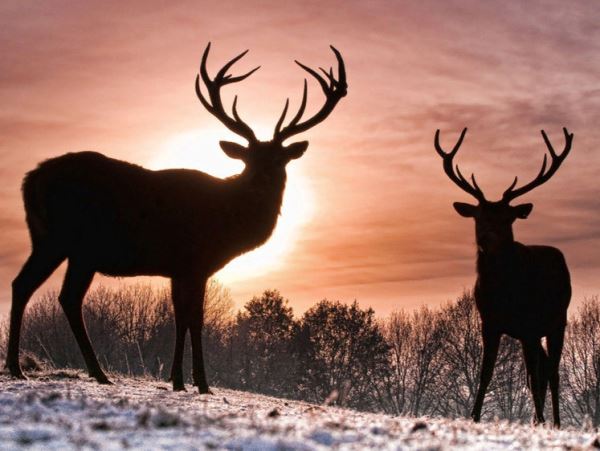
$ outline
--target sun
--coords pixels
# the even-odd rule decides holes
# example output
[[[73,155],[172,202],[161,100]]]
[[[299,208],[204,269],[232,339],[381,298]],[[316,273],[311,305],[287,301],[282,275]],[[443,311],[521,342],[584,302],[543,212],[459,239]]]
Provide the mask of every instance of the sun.
[[[310,220],[314,211],[313,196],[308,178],[304,176],[298,162],[291,162],[287,167],[288,178],[281,211],[275,230],[269,240],[260,247],[235,259],[215,275],[222,282],[227,284],[251,279],[282,268],[285,264],[286,258],[294,248],[302,229]],[[235,141],[240,140],[224,134],[222,128],[214,128],[182,132],[172,136],[161,147],[158,153],[147,163],[150,169],[187,168],[199,170],[218,177],[225,177],[240,173],[245,165],[239,161],[228,158],[219,146],[219,141],[225,139]],[[261,137],[263,130],[257,130],[257,135]]]

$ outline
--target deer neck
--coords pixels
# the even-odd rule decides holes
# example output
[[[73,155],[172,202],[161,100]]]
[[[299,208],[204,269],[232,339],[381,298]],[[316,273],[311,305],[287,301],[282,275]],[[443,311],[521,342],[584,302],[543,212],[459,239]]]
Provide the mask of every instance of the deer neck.
[[[245,224],[240,224],[250,233],[252,244],[256,241],[262,243],[270,236],[276,224],[281,208],[286,181],[285,169],[277,171],[262,171],[258,172],[245,171],[239,176],[237,181],[239,190],[237,196],[240,221]]]
[[[247,200],[254,204],[254,200],[268,204],[274,203],[278,204],[277,213],[279,213],[286,182],[286,174],[285,169],[275,171],[258,171],[244,170],[239,176],[239,182],[243,192],[249,199]]]
[[[513,240],[499,246],[493,250],[487,249],[478,244],[477,259],[477,270],[478,276],[484,280],[499,280],[498,275],[512,271],[515,261],[515,257],[518,250],[517,242]]]

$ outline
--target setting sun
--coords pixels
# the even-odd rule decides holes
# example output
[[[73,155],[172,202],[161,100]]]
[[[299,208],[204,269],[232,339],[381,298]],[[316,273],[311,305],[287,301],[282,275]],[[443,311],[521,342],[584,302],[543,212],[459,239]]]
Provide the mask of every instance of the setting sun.
[[[288,178],[281,213],[272,236],[264,245],[231,261],[231,262],[215,276],[224,283],[229,283],[259,277],[265,273],[282,267],[286,258],[292,250],[303,226],[310,221],[314,211],[313,196],[307,179],[303,175],[298,162],[292,162],[287,168]],[[240,173],[244,167],[242,162],[227,157],[219,146],[219,141],[226,139],[242,143],[238,138],[224,132],[221,127],[216,127],[178,133],[165,142],[160,151],[147,165],[150,169],[183,168],[196,169],[220,178],[224,178]],[[265,135],[264,131],[257,127],[258,136]]]

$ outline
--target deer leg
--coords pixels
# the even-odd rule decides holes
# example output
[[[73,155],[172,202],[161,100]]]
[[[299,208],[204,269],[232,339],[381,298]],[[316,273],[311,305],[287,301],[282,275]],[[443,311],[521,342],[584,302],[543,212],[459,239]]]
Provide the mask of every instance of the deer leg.
[[[479,422],[485,394],[491,380],[498,351],[500,339],[500,333],[490,331],[483,328],[483,358],[480,376],[480,382],[474,406],[471,413],[471,417],[475,422]]]
[[[554,425],[556,428],[560,428],[559,406],[559,366],[564,340],[564,327],[547,337],[548,355],[549,364],[548,365],[549,379],[552,402],[553,420]]]
[[[539,351],[539,339],[522,341],[522,345],[523,349],[528,378],[528,385],[531,392],[534,405],[535,414],[534,419],[534,424],[543,424],[545,421],[543,414],[543,409],[541,397],[541,370],[540,372],[541,361]]]
[[[204,303],[206,280],[194,281],[188,293],[189,297],[189,322],[192,346],[193,378],[194,385],[198,387],[199,393],[204,394],[212,394],[209,388],[205,372],[202,343],[202,334],[204,318]]]
[[[78,267],[74,262],[70,261],[67,270],[59,297],[59,301],[66,316],[72,331],[75,337],[88,370],[89,376],[95,378],[100,384],[112,384],[101,368],[98,361],[90,341],[83,318],[82,311],[82,306],[85,294],[90,286],[95,272]]]
[[[171,375],[170,379],[172,382],[174,391],[185,391],[183,372],[183,358],[185,343],[185,338],[188,328],[188,316],[185,301],[185,297],[182,292],[181,281],[172,278],[172,300],[174,309],[176,332],[175,346],[171,371]]]
[[[10,318],[10,327],[6,361],[6,367],[12,376],[22,379],[25,379],[20,366],[19,359],[19,346],[22,321],[25,309],[28,302],[35,291],[52,273],[60,264],[64,260],[64,256],[60,253],[44,248],[38,246],[33,249],[32,253],[15,279],[12,284],[12,302]]]
[[[538,344],[539,367],[540,387],[540,393],[541,411],[543,412],[545,407],[546,397],[547,392],[548,388],[549,374],[549,359],[547,354],[539,341]]]

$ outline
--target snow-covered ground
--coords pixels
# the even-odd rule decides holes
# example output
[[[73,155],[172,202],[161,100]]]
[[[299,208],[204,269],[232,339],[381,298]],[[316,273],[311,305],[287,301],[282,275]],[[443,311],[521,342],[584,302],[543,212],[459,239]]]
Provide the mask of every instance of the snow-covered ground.
[[[597,434],[570,429],[558,431],[547,428],[513,425],[504,422],[475,424],[465,420],[420,419],[393,417],[322,406],[217,388],[212,395],[200,395],[190,386],[187,392],[172,392],[169,385],[164,382],[113,377],[114,386],[101,386],[81,374],[55,371],[20,382],[0,375],[0,449],[145,449],[309,450],[330,449],[418,449],[422,450],[453,449],[493,450],[498,449],[592,449]]]

